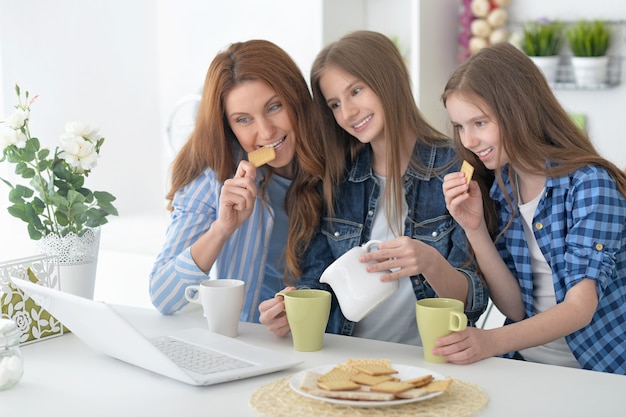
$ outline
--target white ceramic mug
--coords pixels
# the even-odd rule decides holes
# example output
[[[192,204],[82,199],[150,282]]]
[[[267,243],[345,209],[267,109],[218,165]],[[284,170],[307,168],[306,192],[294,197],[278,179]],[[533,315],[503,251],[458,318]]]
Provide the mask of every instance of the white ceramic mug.
[[[198,285],[191,285],[185,288],[185,298],[190,302],[202,305],[205,316],[207,320],[209,330],[216,333],[235,338],[238,334],[238,326],[244,302],[245,289],[245,285],[244,281],[233,279],[204,280]]]
[[[366,267],[375,262],[363,263],[359,261],[360,256],[370,251],[370,249],[382,241],[372,240],[360,246],[354,247],[333,262],[323,273],[319,281],[330,285],[338,300],[342,313],[349,321],[358,322],[398,290],[399,284],[397,280],[382,282],[380,279],[382,275],[389,273],[389,271],[373,272],[368,272]]]

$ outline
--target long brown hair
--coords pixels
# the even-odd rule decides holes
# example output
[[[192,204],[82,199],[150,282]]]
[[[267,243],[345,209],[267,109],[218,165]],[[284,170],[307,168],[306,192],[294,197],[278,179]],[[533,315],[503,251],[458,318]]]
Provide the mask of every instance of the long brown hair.
[[[418,142],[431,146],[450,145],[450,139],[432,127],[422,116],[413,97],[408,69],[398,49],[388,37],[378,32],[361,30],[353,32],[326,46],[317,56],[313,64],[311,74],[311,85],[314,103],[322,117],[323,133],[326,145],[337,147],[334,163],[339,167],[345,167],[345,155],[350,155],[353,160],[365,145],[340,127],[335,120],[332,111],[328,106],[320,88],[320,80],[326,68],[333,67],[339,68],[356,77],[371,88],[378,97],[383,107],[385,124],[384,129],[387,156],[386,167],[388,186],[385,190],[385,199],[388,211],[397,210],[395,218],[400,219],[401,201],[404,191],[402,181],[402,172],[399,164],[401,152],[405,152],[403,141],[407,133],[413,134]],[[414,169],[427,175],[434,175],[412,158],[411,163]]]
[[[285,209],[289,219],[289,228],[285,256],[285,278],[300,276],[299,257],[307,247],[320,220],[323,206],[323,198],[321,194],[322,180],[325,174],[325,149],[322,145],[316,114],[313,109],[310,92],[302,73],[290,56],[278,46],[266,40],[251,40],[231,44],[227,49],[217,54],[207,72],[193,132],[173,161],[171,172],[171,187],[165,198],[169,199],[168,208],[172,210],[172,199],[177,191],[199,175],[207,166],[215,171],[220,183],[233,176],[240,160],[244,159],[245,154],[226,119],[224,101],[230,90],[244,82],[254,80],[261,81],[273,89],[282,101],[296,134],[296,146],[293,164],[295,175],[285,197]],[[270,176],[273,168],[265,166]]]
[[[517,167],[525,171],[534,172],[550,177],[567,175],[579,168],[588,165],[596,165],[605,168],[614,179],[620,192],[626,196],[626,176],[624,172],[600,155],[585,132],[578,127],[557,100],[543,75],[529,57],[509,43],[498,43],[478,51],[456,69],[449,79],[442,96],[444,107],[450,94],[456,94],[468,99],[477,99],[477,105],[488,106],[482,109],[485,114],[496,119],[499,126],[501,143],[510,160],[509,169]],[[484,167],[475,155],[462,146],[458,133],[455,129],[454,138],[458,152],[477,166]],[[495,210],[485,213],[489,225],[495,225]],[[499,167],[495,172],[495,177],[502,188],[504,187]],[[515,209],[510,200],[511,209]]]

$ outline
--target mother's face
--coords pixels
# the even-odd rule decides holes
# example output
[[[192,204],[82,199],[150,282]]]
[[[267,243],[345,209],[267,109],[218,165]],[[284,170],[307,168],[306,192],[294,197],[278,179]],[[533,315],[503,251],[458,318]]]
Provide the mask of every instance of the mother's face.
[[[263,147],[274,147],[276,154],[275,159],[267,164],[273,167],[276,173],[287,178],[292,178],[293,174],[292,170],[297,138],[284,102],[271,87],[261,81],[251,80],[240,84],[233,88],[225,97],[225,113],[228,123],[243,149],[248,153]]]

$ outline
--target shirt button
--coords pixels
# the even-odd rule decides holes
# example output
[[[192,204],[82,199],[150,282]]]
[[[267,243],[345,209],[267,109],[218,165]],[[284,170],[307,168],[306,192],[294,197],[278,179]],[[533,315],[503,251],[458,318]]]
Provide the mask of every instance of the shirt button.
[[[436,237],[438,236],[438,232],[437,231],[433,231],[431,234],[432,237]]]
[[[537,230],[541,230],[543,227],[542,223],[541,222],[537,222],[535,226]]]
[[[334,231],[334,236],[337,237],[341,236],[340,235],[340,234],[337,230],[335,233]]]
[[[599,243],[597,245],[596,243],[596,247],[595,245],[596,250],[601,251],[603,249],[603,245]]]

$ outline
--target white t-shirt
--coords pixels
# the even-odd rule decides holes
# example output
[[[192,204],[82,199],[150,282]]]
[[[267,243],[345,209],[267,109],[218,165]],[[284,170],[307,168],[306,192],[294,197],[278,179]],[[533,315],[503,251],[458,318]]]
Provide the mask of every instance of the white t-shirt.
[[[415,309],[416,298],[409,276],[399,279],[399,289],[389,298],[359,322],[355,324],[353,336],[365,338],[417,345],[421,344],[416,322]],[[383,198],[379,198],[377,204],[372,227],[371,240],[387,241],[397,237],[389,227],[386,218],[386,209]],[[403,196],[402,207],[402,225],[408,213],[408,206]],[[386,177],[376,176],[380,184],[382,197],[386,184]]]
[[[533,217],[541,197],[544,193],[545,188],[531,201],[519,206],[525,234],[531,257],[531,266],[533,274],[533,307],[535,315],[556,305],[556,301],[551,269],[539,247],[532,230]],[[566,342],[565,338],[561,338],[546,344],[526,349],[520,350],[520,354],[529,361],[577,368],[581,368]]]

